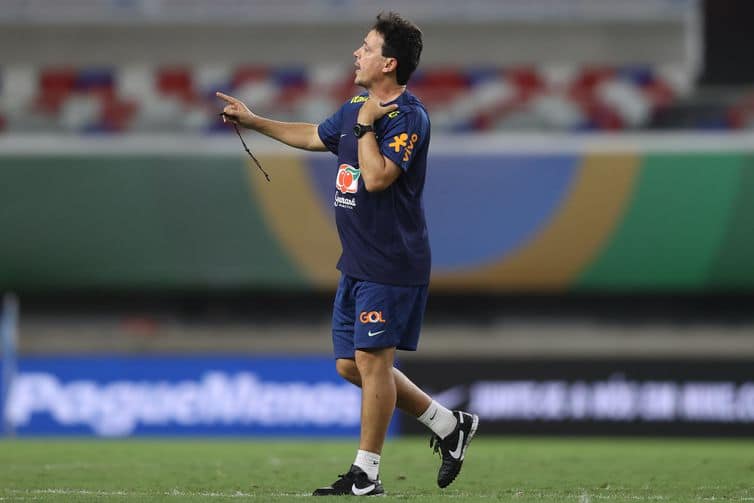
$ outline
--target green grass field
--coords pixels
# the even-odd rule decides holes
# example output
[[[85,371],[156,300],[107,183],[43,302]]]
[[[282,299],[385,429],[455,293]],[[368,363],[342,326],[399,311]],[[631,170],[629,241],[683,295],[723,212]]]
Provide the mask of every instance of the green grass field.
[[[754,441],[634,439],[521,439],[477,437],[469,450],[464,468],[458,480],[444,491],[434,485],[439,458],[432,454],[425,439],[389,440],[384,452],[381,477],[389,499],[426,502],[447,501],[578,502],[629,502],[754,501]],[[316,487],[328,484],[348,467],[355,453],[356,441],[330,441],[196,440],[114,441],[41,439],[0,441],[0,501],[262,501],[301,501]]]

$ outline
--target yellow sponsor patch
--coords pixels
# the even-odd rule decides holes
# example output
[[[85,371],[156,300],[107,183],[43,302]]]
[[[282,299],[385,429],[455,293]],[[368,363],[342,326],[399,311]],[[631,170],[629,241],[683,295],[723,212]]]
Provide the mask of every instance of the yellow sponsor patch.
[[[393,139],[394,141],[389,144],[390,147],[393,147],[395,152],[398,153],[401,147],[406,147],[408,138],[408,133],[404,133],[394,136]]]

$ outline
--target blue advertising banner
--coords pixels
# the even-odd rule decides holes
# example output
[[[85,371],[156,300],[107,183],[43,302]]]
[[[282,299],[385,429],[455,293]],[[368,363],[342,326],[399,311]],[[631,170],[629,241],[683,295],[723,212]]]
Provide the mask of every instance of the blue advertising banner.
[[[5,409],[6,419],[18,435],[94,435],[112,437],[136,435],[241,435],[302,436],[358,436],[360,417],[360,390],[337,376],[332,358],[319,357],[37,357],[19,359],[17,372],[11,385]],[[393,421],[390,433],[395,433],[397,421]]]

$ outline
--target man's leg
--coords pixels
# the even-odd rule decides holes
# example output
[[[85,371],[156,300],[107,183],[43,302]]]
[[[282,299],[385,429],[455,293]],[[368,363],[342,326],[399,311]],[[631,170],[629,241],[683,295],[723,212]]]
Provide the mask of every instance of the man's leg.
[[[359,496],[384,494],[384,490],[379,479],[380,458],[388,427],[396,405],[396,385],[392,372],[394,360],[395,347],[364,350],[355,350],[354,364],[362,389],[361,416],[361,435],[359,449],[349,472],[343,475],[329,487],[322,488],[315,490],[314,495],[338,495],[351,494]],[[343,358],[336,360],[336,368],[340,370],[343,366]]]
[[[380,454],[385,433],[382,434],[383,441],[370,440],[367,444],[374,450],[359,449],[355,460],[348,471],[329,486],[316,489],[313,494],[317,496],[344,495],[366,496],[383,494],[384,490],[378,477]],[[361,383],[361,376],[354,360],[356,351],[354,347],[354,332],[356,321],[355,292],[358,281],[343,275],[340,280],[334,303],[333,316],[333,345],[338,371],[347,371],[341,362],[348,361],[353,368],[352,372],[358,375]],[[376,356],[372,358],[363,358],[365,374],[372,375],[377,379],[384,364]],[[392,399],[385,402],[392,408],[388,414],[388,422],[395,404],[395,388],[394,384],[386,389],[374,388],[371,392],[385,398],[392,395]],[[367,430],[367,437],[371,439],[379,438],[380,425]],[[378,418],[386,412],[369,408],[366,415]],[[391,367],[394,350],[383,353],[382,358],[390,361]],[[368,420],[369,425],[377,424],[372,420]]]
[[[369,350],[356,350],[355,355],[355,363],[361,378],[362,397],[361,412],[361,427],[360,450],[372,453],[381,454],[388,427],[396,405],[396,384],[392,373],[394,361],[395,347]]]

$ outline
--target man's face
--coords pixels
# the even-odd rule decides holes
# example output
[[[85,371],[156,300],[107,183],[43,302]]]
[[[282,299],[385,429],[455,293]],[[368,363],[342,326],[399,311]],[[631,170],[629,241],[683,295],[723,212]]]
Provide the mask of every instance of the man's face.
[[[354,53],[356,70],[354,84],[367,88],[373,83],[383,78],[384,71],[387,63],[391,58],[382,57],[383,36],[374,30],[371,30],[367,35],[362,45]]]

